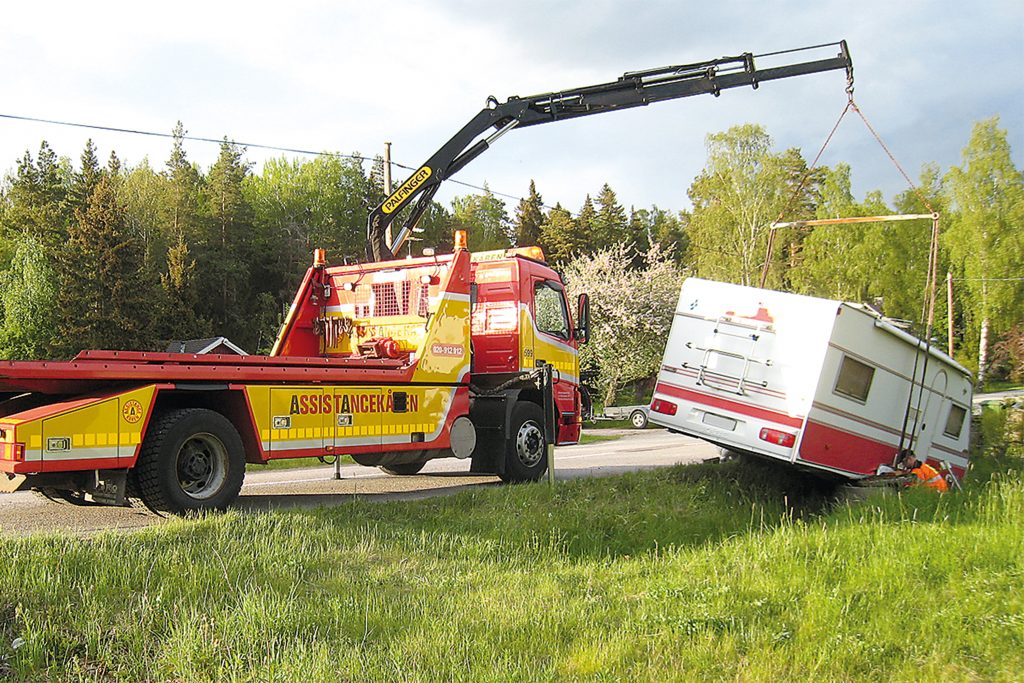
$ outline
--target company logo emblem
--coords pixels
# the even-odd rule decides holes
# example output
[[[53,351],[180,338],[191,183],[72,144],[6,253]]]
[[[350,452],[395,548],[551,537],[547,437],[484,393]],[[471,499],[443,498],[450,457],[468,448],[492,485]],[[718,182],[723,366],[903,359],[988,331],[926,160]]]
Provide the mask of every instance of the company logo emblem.
[[[136,400],[130,400],[125,402],[122,408],[122,414],[123,418],[127,423],[132,424],[138,423],[142,419],[144,412],[142,404]]]
[[[431,348],[432,355],[451,357],[462,357],[464,354],[464,347],[460,344],[446,344],[434,343]]]
[[[420,168],[397,189],[391,196],[386,199],[381,208],[385,214],[389,214],[397,209],[401,203],[415,192],[432,174],[432,170],[427,165]]]

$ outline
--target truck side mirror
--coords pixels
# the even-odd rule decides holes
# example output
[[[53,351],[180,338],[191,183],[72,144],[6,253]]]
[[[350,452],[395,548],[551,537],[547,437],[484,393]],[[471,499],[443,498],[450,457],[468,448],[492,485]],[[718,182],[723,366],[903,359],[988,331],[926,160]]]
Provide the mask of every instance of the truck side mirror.
[[[589,340],[590,322],[590,312],[589,297],[587,293],[583,293],[578,296],[577,323],[577,328],[575,331],[575,336],[579,343],[584,344]]]

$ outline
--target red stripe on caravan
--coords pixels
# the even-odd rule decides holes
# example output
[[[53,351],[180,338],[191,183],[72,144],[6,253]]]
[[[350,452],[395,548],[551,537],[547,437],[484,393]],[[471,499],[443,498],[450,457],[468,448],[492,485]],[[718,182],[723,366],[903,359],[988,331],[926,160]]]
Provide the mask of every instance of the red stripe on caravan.
[[[655,393],[660,393],[696,403],[721,409],[796,428],[800,428],[803,424],[803,419],[768,409],[677,386],[660,381],[655,388]]]
[[[879,464],[885,463],[891,465],[897,450],[895,446],[838,429],[821,423],[808,420],[801,442],[799,456],[803,460],[852,473],[870,475],[875,473]]]

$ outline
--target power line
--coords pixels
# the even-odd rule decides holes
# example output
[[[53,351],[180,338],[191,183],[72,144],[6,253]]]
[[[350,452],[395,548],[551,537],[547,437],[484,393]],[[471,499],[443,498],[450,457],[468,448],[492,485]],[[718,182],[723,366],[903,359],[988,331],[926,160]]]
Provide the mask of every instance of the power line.
[[[169,139],[174,139],[174,134],[111,126],[66,121],[0,113],[0,118],[21,121],[78,128]],[[297,148],[233,140],[228,139],[229,144],[243,147],[314,156],[323,156],[373,162],[376,158],[361,155],[322,151],[315,151]],[[520,196],[493,190],[488,187],[480,186],[467,182],[448,178],[448,182],[483,192],[489,192],[494,195],[520,201],[525,199]],[[198,136],[182,135],[182,139],[196,142],[221,144],[226,140]],[[408,171],[414,171],[418,168],[392,161],[393,165]],[[546,209],[555,208],[543,204]]]

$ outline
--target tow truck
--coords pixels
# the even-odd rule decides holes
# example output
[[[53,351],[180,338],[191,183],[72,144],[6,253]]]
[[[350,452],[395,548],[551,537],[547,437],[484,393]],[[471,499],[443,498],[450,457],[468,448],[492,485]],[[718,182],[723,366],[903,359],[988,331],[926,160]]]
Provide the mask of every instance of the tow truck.
[[[786,77],[843,69],[852,80],[852,64],[845,42],[806,49],[838,48],[837,55],[764,69],[756,68],[753,54],[628,73],[609,83],[498,102],[494,99],[368,215],[366,264],[329,265],[323,250],[316,250],[269,356],[240,356],[85,350],[69,361],[5,361],[0,366],[0,485],[7,491],[32,488],[55,500],[73,503],[122,505],[136,497],[153,511],[177,513],[226,507],[239,495],[246,466],[283,458],[350,455],[356,462],[398,475],[415,474],[433,457],[468,458],[474,471],[495,473],[507,482],[535,481],[546,472],[548,445],[577,443],[581,433],[578,349],[589,337],[589,297],[581,293],[571,310],[564,283],[536,246],[472,254],[463,234],[457,233],[452,254],[394,258],[441,184],[513,129],[740,87]],[[404,224],[393,239],[387,238],[388,225],[407,212]]]

